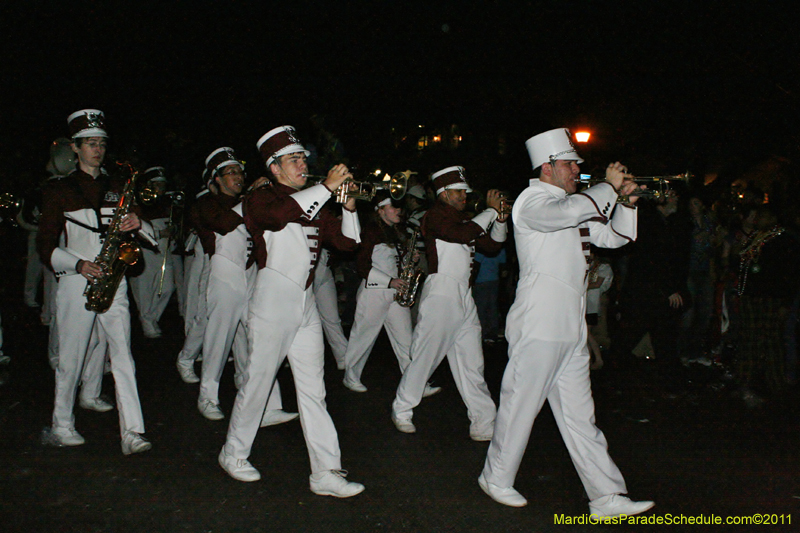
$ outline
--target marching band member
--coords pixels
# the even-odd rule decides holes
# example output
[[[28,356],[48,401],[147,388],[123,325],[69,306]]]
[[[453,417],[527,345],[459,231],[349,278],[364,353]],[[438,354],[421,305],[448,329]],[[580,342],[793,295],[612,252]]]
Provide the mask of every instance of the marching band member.
[[[536,417],[547,399],[564,441],[590,500],[590,512],[597,517],[639,514],[652,507],[654,502],[634,502],[621,494],[627,492],[623,477],[609,455],[605,438],[594,422],[594,405],[591,392],[585,309],[590,244],[616,249],[637,237],[637,212],[635,206],[614,207],[619,194],[630,195],[637,185],[624,179],[629,176],[625,167],[617,163],[608,166],[605,182],[575,194],[581,159],[571,142],[569,131],[561,128],[534,136],[526,142],[534,169],[539,169],[538,175],[514,202],[513,219],[520,270],[516,298],[507,318],[506,336],[509,343],[509,361],[503,378],[499,410],[484,469],[478,480],[482,490],[499,503],[516,507],[527,505],[527,500],[512,487]]]
[[[86,299],[83,294],[88,281],[101,274],[102,270],[95,260],[102,248],[105,228],[112,221],[125,182],[109,177],[101,167],[106,153],[107,137],[104,114],[100,110],[88,109],[71,114],[68,119],[74,150],[78,157],[77,169],[64,179],[51,182],[45,190],[37,244],[42,259],[58,278],[57,303],[57,317],[59,341],[59,360],[56,372],[55,403],[50,441],[58,446],[76,446],[86,442],[75,429],[73,410],[78,382],[86,357],[93,328],[101,328],[109,345],[109,354],[115,385],[123,452],[127,455],[149,450],[152,445],[141,436],[145,429],[137,389],[134,364],[130,349],[130,318],[125,279],[121,281],[110,309],[100,314],[85,309]],[[124,233],[139,230],[139,234],[154,243],[149,224],[143,224],[135,212],[130,212],[121,222],[120,228]]]
[[[446,354],[458,389],[467,407],[470,423],[470,437],[478,442],[491,440],[496,410],[483,375],[483,356],[480,325],[470,286],[472,275],[474,251],[476,247],[485,253],[497,253],[506,239],[507,229],[505,222],[508,214],[501,214],[501,198],[498,190],[490,190],[487,194],[487,209],[473,218],[464,213],[466,206],[466,195],[470,190],[462,167],[452,166],[434,173],[432,179],[438,200],[423,219],[422,230],[426,243],[429,273],[420,296],[419,319],[414,331],[411,349],[411,361],[400,382],[392,408],[392,420],[399,431],[412,434],[417,430],[412,422],[413,410],[420,402],[424,394],[426,384]]]
[[[171,298],[174,288],[174,273],[169,251],[172,231],[170,216],[171,197],[166,196],[167,180],[164,167],[151,167],[143,173],[143,189],[151,192],[154,197],[149,203],[142,206],[142,216],[153,226],[158,242],[157,247],[142,249],[143,269],[140,275],[131,277],[130,281],[133,295],[139,311],[139,316],[144,336],[148,338],[160,338],[162,333],[158,323]]]
[[[206,297],[210,270],[210,259],[204,248],[210,247],[214,240],[213,233],[202,226],[200,214],[204,204],[217,202],[214,198],[218,191],[213,181],[209,177],[208,172],[204,170],[205,188],[196,196],[196,201],[189,210],[189,217],[192,233],[186,244],[186,249],[193,251],[186,267],[187,274],[185,279],[187,299],[184,315],[184,329],[185,337],[183,346],[177,357],[176,366],[182,380],[186,383],[199,383],[200,379],[195,372],[194,365],[201,353],[208,318]]]
[[[225,417],[219,406],[219,384],[228,355],[233,347],[236,386],[240,386],[248,352],[246,324],[249,299],[254,284],[256,271],[250,252],[252,241],[245,227],[240,197],[244,183],[244,166],[231,148],[223,147],[212,152],[206,159],[206,167],[218,193],[209,196],[210,201],[201,204],[199,215],[201,225],[213,233],[214,241],[206,243],[206,253],[209,259],[209,273],[206,298],[207,321],[203,341],[203,356],[198,407],[202,415],[211,420],[219,420]],[[283,412],[279,385],[275,382],[260,427],[288,422],[298,417],[297,413]],[[253,189],[266,182],[265,177],[253,183]]]
[[[360,284],[357,292],[355,317],[345,357],[346,369],[343,382],[346,387],[355,392],[366,392],[367,388],[361,382],[361,376],[368,357],[381,330],[385,327],[402,375],[411,362],[409,355],[413,331],[410,308],[401,306],[395,299],[398,290],[408,290],[408,284],[401,276],[401,265],[408,254],[417,255],[418,251],[406,249],[411,240],[403,230],[403,214],[398,202],[392,199],[387,191],[377,191],[374,201],[375,211],[369,223],[365,226],[357,256],[357,269],[364,282]],[[428,385],[422,397],[429,396],[440,391],[440,387],[432,387]]]
[[[353,176],[344,164],[334,166],[323,183],[305,189],[308,153],[296,138],[292,127],[284,126],[271,130],[256,143],[273,178],[273,186],[256,189],[246,200],[244,207],[246,226],[256,241],[259,270],[249,312],[250,353],[242,385],[237,394],[225,445],[219,455],[219,464],[233,478],[242,481],[257,481],[261,474],[247,461],[269,395],[283,360],[288,356],[295,384],[302,428],[308,449],[311,466],[310,489],[317,494],[346,498],[364,491],[364,485],[347,481],[341,467],[341,457],[336,429],[325,405],[323,334],[312,288],[313,274],[321,246],[326,245],[341,249],[354,249],[359,239],[360,228],[353,197],[345,203],[341,222],[321,208],[335,190]]]
[[[348,340],[343,331],[338,305],[338,297],[335,278],[330,266],[331,253],[327,248],[321,248],[320,258],[315,271],[313,285],[313,289],[325,337],[330,346],[338,369],[345,370],[345,355],[348,344]]]

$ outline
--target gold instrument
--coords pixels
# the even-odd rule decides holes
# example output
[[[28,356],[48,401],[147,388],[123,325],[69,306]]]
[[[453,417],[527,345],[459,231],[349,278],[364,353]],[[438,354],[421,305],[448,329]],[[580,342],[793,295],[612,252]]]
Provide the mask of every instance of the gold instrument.
[[[123,220],[131,210],[135,194],[135,184],[138,173],[129,163],[121,163],[127,166],[132,175],[126,183],[112,220],[108,226],[107,233],[100,252],[94,262],[101,268],[102,272],[98,277],[88,281],[83,295],[87,297],[86,309],[99,314],[108,310],[112,303],[120,283],[128,266],[134,265],[138,261],[140,250],[136,243],[126,239],[126,234],[119,229]]]
[[[184,196],[182,191],[172,191],[170,192],[164,193],[164,196],[168,196],[172,199],[170,206],[168,221],[166,227],[169,233],[167,243],[163,251],[163,255],[157,296],[160,297],[163,292],[163,286],[165,277],[167,260],[172,246],[174,232],[173,227],[174,211],[176,206],[183,206]]]
[[[418,266],[419,262],[419,256],[416,247],[416,242],[419,231],[415,229],[412,234],[408,242],[405,256],[402,262],[402,266],[400,274],[400,279],[406,282],[406,288],[397,290],[393,299],[402,307],[412,307],[416,299],[416,295],[423,272]]]
[[[477,190],[473,190],[472,192],[468,193],[468,197],[466,211],[475,213],[479,213],[483,211],[487,208],[486,199],[487,194]],[[511,199],[506,191],[500,191],[501,208],[499,213],[502,215],[510,215],[513,207],[513,200]]]
[[[388,190],[392,199],[399,200],[404,197],[407,189],[407,183],[408,179],[406,175],[402,173],[396,173],[386,182],[371,182],[346,179],[339,188],[334,191],[335,198],[337,203],[344,203],[350,199],[371,201],[379,190]],[[310,183],[319,184],[326,180],[328,176],[319,176],[307,174],[302,174]]]
[[[694,176],[688,171],[685,173],[676,175],[668,176],[633,177],[631,181],[638,183],[640,182],[657,184],[659,188],[653,189],[638,190],[629,195],[621,196],[617,197],[617,203],[628,203],[631,196],[636,196],[642,198],[659,200],[667,198],[671,192],[670,182],[675,181],[681,181],[688,183]],[[588,175],[581,175],[580,179],[576,180],[580,183],[590,186],[605,182],[605,178],[584,178]]]
[[[140,202],[145,205],[152,205],[164,198],[171,198],[168,222],[165,229],[169,232],[167,243],[163,252],[162,263],[160,269],[160,274],[157,297],[160,297],[163,292],[163,287],[166,270],[166,263],[173,239],[173,220],[175,206],[183,206],[184,194],[182,191],[165,191],[160,188],[151,186],[149,183],[142,187],[138,194]]]

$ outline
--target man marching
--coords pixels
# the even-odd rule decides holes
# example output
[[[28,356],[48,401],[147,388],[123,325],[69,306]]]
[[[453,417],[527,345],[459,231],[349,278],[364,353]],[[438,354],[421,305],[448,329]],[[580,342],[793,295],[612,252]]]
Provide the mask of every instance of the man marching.
[[[232,478],[242,481],[258,481],[261,474],[247,461],[278,371],[285,358],[289,359],[295,384],[301,423],[309,453],[311,466],[310,487],[313,493],[344,498],[353,496],[365,490],[363,485],[347,481],[341,467],[341,457],[336,429],[325,405],[323,333],[312,287],[314,269],[323,245],[345,250],[354,250],[359,239],[360,227],[352,198],[345,202],[341,221],[321,208],[335,190],[353,176],[345,165],[335,165],[321,184],[306,188],[307,152],[296,138],[292,126],[283,126],[266,133],[256,144],[273,179],[273,186],[255,189],[244,202],[245,223],[255,241],[259,270],[249,312],[250,353],[242,385],[237,394],[225,445],[219,456],[219,463]]]
[[[413,410],[425,395],[428,379],[447,355],[455,382],[465,404],[470,422],[470,438],[476,441],[491,440],[496,410],[483,375],[484,362],[481,339],[481,328],[471,290],[473,260],[475,248],[489,254],[498,253],[507,236],[506,215],[502,213],[500,191],[492,190],[487,193],[487,209],[472,218],[465,213],[467,192],[471,191],[466,180],[463,167],[456,166],[443,169],[431,175],[438,202],[426,213],[422,225],[428,259],[429,273],[420,296],[419,319],[413,334],[411,349],[411,362],[403,374],[392,408],[392,420],[398,430],[405,433],[413,433],[417,430],[412,422]]]
[[[109,310],[99,314],[85,308],[86,300],[83,294],[88,282],[101,275],[102,270],[95,260],[101,250],[108,226],[113,219],[124,185],[124,180],[110,178],[102,168],[107,146],[104,114],[100,110],[88,109],[71,114],[68,121],[72,136],[72,147],[78,158],[77,169],[66,177],[49,183],[44,192],[43,209],[37,241],[37,248],[42,259],[54,272],[58,280],[56,301],[59,345],[59,358],[56,373],[55,403],[50,439],[53,444],[61,446],[76,446],[84,443],[83,437],[76,431],[73,411],[78,383],[86,359],[93,328],[99,328],[106,339],[115,386],[123,453],[127,455],[149,450],[152,445],[141,436],[145,429],[137,389],[134,363],[130,349],[130,320],[126,280],[122,278]],[[139,235],[155,244],[150,225],[141,222],[136,213],[131,212],[123,218],[119,228],[123,232],[139,231]]]
[[[622,495],[627,492],[623,477],[608,453],[606,439],[594,423],[594,405],[591,393],[585,312],[590,245],[617,249],[637,237],[637,211],[632,205],[614,206],[619,195],[630,195],[636,188],[624,166],[616,162],[607,168],[605,182],[575,194],[581,159],[572,144],[568,130],[562,128],[540,134],[525,142],[537,176],[515,201],[512,213],[520,272],[516,296],[507,318],[506,337],[509,343],[509,361],[504,374],[495,431],[478,484],[494,501],[519,508],[528,501],[512,487],[536,417],[547,399],[590,501],[590,512],[598,518],[638,514],[652,508],[654,502],[635,502]]]

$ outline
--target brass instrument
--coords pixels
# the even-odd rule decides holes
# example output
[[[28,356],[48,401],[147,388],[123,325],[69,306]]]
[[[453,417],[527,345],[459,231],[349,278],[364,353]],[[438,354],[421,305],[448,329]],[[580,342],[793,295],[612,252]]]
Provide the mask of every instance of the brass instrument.
[[[184,199],[183,191],[171,191],[163,194],[164,196],[168,196],[172,199],[170,206],[168,221],[166,227],[169,233],[167,243],[163,251],[163,255],[157,296],[160,297],[163,292],[163,286],[165,277],[167,260],[172,245],[174,232],[173,227],[174,210],[177,205],[182,207]]]
[[[475,213],[479,213],[483,211],[487,208],[486,199],[487,193],[478,190],[474,190],[468,194],[468,197],[466,211]],[[500,191],[501,208],[499,213],[502,215],[510,215],[513,208],[513,200],[511,199],[506,191]]]
[[[687,171],[686,173],[670,176],[633,177],[631,181],[636,182],[654,183],[658,185],[658,189],[651,189],[639,190],[629,195],[622,195],[617,198],[617,203],[628,203],[631,196],[636,196],[642,198],[658,200],[667,198],[671,192],[670,182],[675,181],[682,181],[687,183],[695,176]],[[591,178],[585,179],[582,175],[577,181],[580,183],[590,186],[605,182],[605,178]]]
[[[392,176],[388,182],[374,182],[358,181],[350,179],[346,179],[339,188],[334,191],[335,198],[337,203],[344,203],[350,199],[371,201],[374,197],[378,190],[388,190],[392,199],[399,200],[404,197],[407,189],[407,183],[408,179],[406,175],[402,173],[397,173]],[[317,184],[322,183],[328,176],[319,176],[307,174],[302,174],[308,181]]]
[[[416,247],[416,242],[419,231],[415,229],[412,234],[408,242],[405,256],[402,262],[402,266],[400,274],[400,279],[406,282],[406,288],[397,290],[393,299],[402,307],[412,307],[416,299],[416,295],[423,272],[418,266],[419,262],[419,256]]]
[[[135,183],[139,173],[128,163],[124,163],[132,174],[126,183],[112,220],[108,226],[107,233],[100,252],[94,262],[102,269],[102,275],[88,281],[83,295],[87,297],[86,309],[99,314],[105,312],[110,308],[120,283],[128,266],[134,265],[138,260],[140,252],[139,246],[134,242],[125,239],[125,234],[119,229],[123,220],[131,210],[135,194]]]

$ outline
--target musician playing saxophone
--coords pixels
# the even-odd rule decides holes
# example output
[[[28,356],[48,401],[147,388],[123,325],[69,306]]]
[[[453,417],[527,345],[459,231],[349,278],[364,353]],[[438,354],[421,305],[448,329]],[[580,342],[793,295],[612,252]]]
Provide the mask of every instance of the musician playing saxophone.
[[[68,121],[72,136],[72,148],[77,155],[77,168],[65,178],[49,182],[43,194],[43,210],[36,244],[42,260],[54,273],[58,280],[56,307],[58,328],[59,360],[56,372],[55,402],[52,424],[48,437],[50,443],[59,446],[76,446],[84,443],[83,437],[76,431],[73,411],[81,370],[87,362],[93,327],[106,338],[115,385],[123,454],[147,451],[152,445],[140,435],[145,431],[136,382],[134,364],[130,349],[130,321],[126,280],[122,279],[109,310],[100,314],[87,310],[84,292],[88,282],[103,275],[103,269],[95,261],[102,247],[106,229],[113,219],[125,183],[123,179],[110,177],[102,168],[107,146],[107,135],[104,115],[100,110],[88,109],[71,114]],[[137,214],[131,212],[118,224],[121,232],[137,231],[153,243],[150,224],[141,222]],[[81,390],[80,405],[88,409],[104,411],[114,408],[99,397],[84,397],[85,387]]]
[[[401,306],[395,299],[397,291],[409,290],[408,281],[402,279],[402,265],[409,261],[418,261],[417,251],[409,248],[411,241],[404,229],[404,215],[398,201],[392,199],[386,191],[378,191],[373,201],[374,213],[363,230],[357,256],[357,271],[364,280],[359,286],[356,298],[356,310],[345,357],[346,369],[343,382],[346,387],[355,392],[366,392],[367,388],[361,382],[361,375],[373,346],[382,328],[386,330],[397,359],[402,374],[411,362],[409,354],[413,330],[410,308]],[[426,396],[434,394],[441,388],[428,385],[425,391]]]

